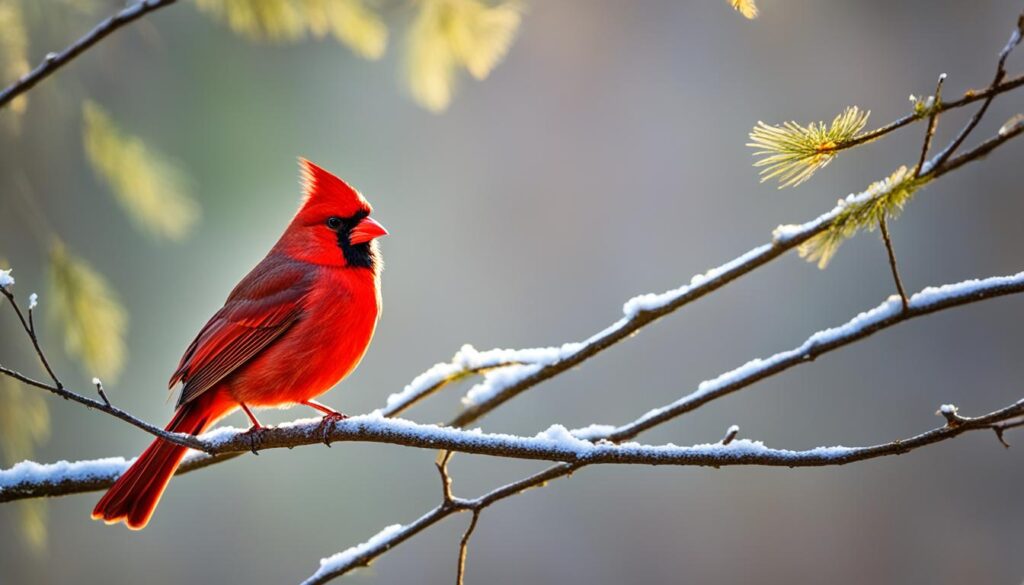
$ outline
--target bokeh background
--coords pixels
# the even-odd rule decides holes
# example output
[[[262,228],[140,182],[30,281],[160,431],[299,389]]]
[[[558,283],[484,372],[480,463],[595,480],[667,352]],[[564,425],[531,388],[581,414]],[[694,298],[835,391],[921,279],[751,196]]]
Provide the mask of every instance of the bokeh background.
[[[783,191],[758,182],[746,136],[754,123],[830,119],[849,104],[872,110],[872,128],[909,112],[907,94],[930,94],[938,73],[948,72],[947,96],[985,85],[1022,4],[1016,1],[761,1],[761,18],[746,21],[724,1],[528,1],[518,35],[505,60],[481,83],[461,73],[457,95],[443,114],[419,106],[405,86],[403,28],[415,17],[416,5],[389,1],[379,8],[394,32],[382,60],[365,60],[332,39],[254,43],[185,1],[153,14],[113,36],[31,92],[27,109],[5,128],[0,145],[0,255],[15,268],[18,295],[48,290],[49,241],[41,222],[109,282],[128,314],[124,373],[106,384],[110,399],[146,420],[163,423],[172,411],[163,386],[185,346],[234,285],[274,242],[298,203],[296,157],[303,154],[364,190],[392,235],[385,239],[384,314],[374,343],[359,370],[324,400],[347,413],[369,412],[423,370],[470,342],[479,348],[549,345],[585,338],[618,318],[622,302],[636,293],[664,290],[766,241],[776,224],[806,221],[900,165],[916,163],[923,125],[845,154],[805,185]],[[822,469],[594,467],[486,510],[471,545],[467,576],[470,583],[962,583],[1019,583],[1024,574],[1023,437],[1011,433],[1007,451],[988,433],[976,433],[901,457]],[[439,501],[433,452],[386,446],[344,444],[250,455],[173,481],[151,525],[139,534],[88,520],[98,493],[50,500],[45,545],[31,545],[16,504],[0,507],[0,583],[291,583],[313,573],[320,558],[364,540],[388,524],[409,522]],[[1024,299],[1007,297],[907,323],[708,406],[644,436],[644,441],[686,443],[716,441],[733,422],[748,436],[785,448],[878,443],[932,428],[938,404],[953,401],[967,414],[984,413],[1021,397],[1021,328]],[[643,331],[640,335],[506,405],[481,423],[486,430],[532,434],[553,424],[621,423],[692,390],[702,379],[798,343],[818,329],[845,321],[893,292],[883,247],[875,233],[848,242],[824,272],[791,254]],[[908,288],[1022,270],[1021,144],[1012,144],[922,190],[892,230]],[[181,171],[180,184],[201,207],[201,218],[180,242],[140,234],[82,148],[82,103],[87,98]],[[51,436],[33,447],[38,461],[137,455],[150,437],[105,415],[48,397]],[[468,518],[460,516],[403,545],[348,580],[363,583],[452,583],[458,540]],[[49,0],[28,5],[30,61],[76,38],[118,2],[91,8]],[[452,463],[456,494],[471,496],[540,468],[541,464],[460,456]],[[64,325],[51,318],[44,335],[64,379],[87,392],[93,371],[61,353]],[[26,345],[7,310],[0,313],[0,360],[34,372]],[[441,422],[456,412],[461,389],[451,388],[407,415],[421,422]],[[977,135],[990,134],[1024,105],[1019,94],[998,100]],[[943,117],[938,140],[948,139],[967,113]],[[311,413],[295,410],[262,415],[272,423]]]

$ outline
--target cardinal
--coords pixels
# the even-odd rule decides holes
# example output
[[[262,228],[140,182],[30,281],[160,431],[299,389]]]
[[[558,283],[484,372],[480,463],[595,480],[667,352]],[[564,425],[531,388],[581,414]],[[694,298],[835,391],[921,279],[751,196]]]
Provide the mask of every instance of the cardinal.
[[[380,270],[381,260],[376,239],[389,233],[371,217],[372,207],[360,193],[337,177],[305,159],[299,159],[304,193],[300,208],[270,252],[240,282],[186,350],[170,379],[169,388],[182,383],[175,413],[165,430],[196,435],[237,409],[244,411],[256,432],[263,428],[252,412],[254,408],[306,405],[338,420],[344,415],[314,400],[355,370],[368,348],[381,312]],[[123,521],[132,530],[146,527],[168,483],[188,449],[157,438],[96,504],[91,517],[113,524]]]

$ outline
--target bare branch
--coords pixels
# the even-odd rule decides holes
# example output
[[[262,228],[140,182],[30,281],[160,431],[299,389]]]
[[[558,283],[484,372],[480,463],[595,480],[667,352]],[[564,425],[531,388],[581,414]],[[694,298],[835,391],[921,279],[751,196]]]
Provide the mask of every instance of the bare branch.
[[[111,33],[148,13],[173,3],[177,0],[142,0],[123,9],[101,22],[88,33],[58,53],[48,53],[44,59],[38,66],[4,89],[0,93],[0,109],[16,98],[96,44]]]
[[[995,433],[1000,443],[1006,448],[1010,448],[1010,445],[1006,441],[1004,437],[1004,431],[1024,426],[1024,419],[1019,419],[1015,421],[1010,421],[999,424],[993,424],[991,427]]]
[[[0,286],[0,292],[6,297],[19,319],[26,334],[29,338],[38,357],[52,381],[48,383],[32,378],[10,368],[0,365],[0,374],[6,375],[28,385],[46,390],[63,398],[106,413],[116,417],[156,436],[177,444],[196,449],[202,450],[204,446],[192,435],[167,431],[137,418],[130,414],[110,404],[106,397],[101,384],[95,384],[103,401],[98,401],[69,390],[63,384],[52,368],[39,342],[31,315],[26,319],[13,293],[6,288]]]
[[[924,140],[923,140],[921,153],[918,164],[915,168],[915,175],[920,177],[922,173],[936,128],[941,106],[941,90],[947,75],[944,73],[939,76],[934,95],[932,97],[933,103],[930,109],[929,119]]]
[[[721,444],[724,446],[728,445],[737,438],[740,428],[738,425],[731,425],[727,430],[726,434],[721,441]]]
[[[37,335],[34,322],[34,307],[29,307],[27,320],[12,292],[5,288],[0,287],[0,292],[6,297],[16,314],[25,332],[30,339],[36,354],[53,383],[58,388],[64,388],[61,382],[57,377],[40,345]]]
[[[456,585],[464,585],[465,564],[468,551],[468,547],[469,541],[477,525],[480,515],[480,509],[473,509],[471,520],[460,542],[459,555],[458,554]]]
[[[901,301],[904,312],[908,309],[908,299],[901,279],[893,246],[889,232],[886,218],[883,216],[879,222],[879,226],[886,249],[891,273],[898,293]]]
[[[941,167],[944,162],[950,158],[978,124],[998,93],[990,93],[985,99],[980,107],[953,141],[936,157],[934,167]],[[1001,51],[998,58],[996,72],[993,80],[988,89],[996,88],[1006,76],[1005,63],[1010,54],[1020,42],[1024,31],[1024,12],[1022,12],[1017,21],[1017,26],[1013,31],[1007,43]]]

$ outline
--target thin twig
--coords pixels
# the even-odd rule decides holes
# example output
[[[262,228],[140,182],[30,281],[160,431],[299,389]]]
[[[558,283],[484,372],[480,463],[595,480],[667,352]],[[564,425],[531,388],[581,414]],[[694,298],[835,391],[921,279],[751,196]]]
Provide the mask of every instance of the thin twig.
[[[727,430],[725,435],[721,441],[721,444],[724,446],[728,445],[734,441],[737,437],[740,430],[740,427],[737,425],[731,425]]]
[[[63,384],[57,376],[51,366],[45,354],[41,348],[35,328],[33,316],[33,311],[29,308],[27,321],[12,292],[4,288],[0,288],[0,292],[6,297],[16,314],[25,332],[30,339],[36,354],[54,385],[59,389],[63,389]]]
[[[933,103],[930,109],[929,118],[918,164],[915,169],[915,176],[920,177],[923,171],[932,140],[934,136],[940,111],[941,101],[941,90],[947,75],[944,73],[939,76],[933,98]]]
[[[894,282],[902,303],[903,310],[907,312],[909,302],[901,279],[893,246],[890,236],[887,224],[887,219],[883,216],[879,222],[879,226],[886,249],[890,268]]]
[[[442,485],[442,496],[445,503],[450,505],[455,499],[452,492],[452,482],[447,469],[447,465],[453,454],[453,450],[442,451],[435,462],[435,464],[439,472]]]
[[[986,98],[980,107],[953,141],[936,157],[934,167],[940,167],[954,153],[978,124],[998,93],[991,92]],[[993,80],[989,86],[990,89],[998,86],[1006,76],[1005,63],[1010,54],[1020,42],[1024,31],[1024,11],[1018,16],[1017,26],[1013,31],[1007,43],[1001,51],[998,58],[996,72]]]
[[[111,405],[110,401],[106,395],[104,389],[102,382],[97,378],[93,377],[93,382],[98,394],[106,405],[109,406]]]
[[[0,108],[2,108],[18,96],[24,93],[87,50],[113,32],[150,12],[174,3],[177,0],[142,0],[123,9],[101,22],[88,33],[58,53],[48,53],[39,65],[0,92]]]
[[[990,427],[995,433],[1000,443],[1006,448],[1010,448],[1009,444],[1004,437],[1004,431],[1024,426],[1024,419],[1018,419],[1020,420],[1006,422],[998,424],[994,424]]]
[[[1024,124],[1016,124],[1006,131],[998,133],[969,151],[948,159],[940,166],[929,164],[930,170],[925,173],[934,179],[942,176],[957,169],[967,163],[983,158],[1006,142],[1024,133]]]
[[[481,513],[480,509],[473,509],[471,520],[461,539],[458,558],[457,567],[456,585],[464,585],[465,564],[468,552],[468,545],[471,537],[477,525]]]
[[[17,316],[36,353],[53,383],[48,383],[32,378],[10,368],[0,365],[0,374],[6,375],[28,385],[49,391],[65,399],[74,401],[87,407],[105,412],[148,432],[153,435],[173,443],[203,451],[206,446],[192,435],[167,431],[144,421],[110,404],[105,395],[100,388],[101,402],[69,390],[63,384],[53,370],[39,342],[33,323],[26,319],[14,295],[10,290],[0,287],[0,291],[6,297]]]

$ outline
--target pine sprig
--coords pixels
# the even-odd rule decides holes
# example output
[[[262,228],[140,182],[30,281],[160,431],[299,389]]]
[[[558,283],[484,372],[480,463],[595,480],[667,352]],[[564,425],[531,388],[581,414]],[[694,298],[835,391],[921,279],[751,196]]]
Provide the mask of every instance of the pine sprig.
[[[927,176],[917,177],[907,166],[902,166],[886,178],[874,183],[864,192],[852,195],[839,202],[841,209],[828,229],[810,239],[799,247],[799,254],[808,261],[817,262],[819,268],[825,269],[842,243],[862,230],[873,231],[882,219],[896,218],[918,189],[931,179]]]
[[[837,152],[854,141],[867,122],[870,113],[851,106],[834,118],[830,126],[821,121],[803,126],[793,121],[786,122],[780,126],[772,126],[759,121],[749,135],[751,141],[748,146],[759,149],[753,155],[764,157],[754,163],[754,167],[763,167],[760,173],[762,182],[775,178],[780,182],[779,188],[796,186],[807,180],[818,170],[824,167],[835,157]]]

